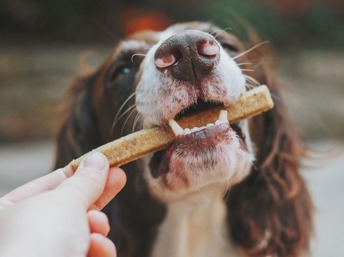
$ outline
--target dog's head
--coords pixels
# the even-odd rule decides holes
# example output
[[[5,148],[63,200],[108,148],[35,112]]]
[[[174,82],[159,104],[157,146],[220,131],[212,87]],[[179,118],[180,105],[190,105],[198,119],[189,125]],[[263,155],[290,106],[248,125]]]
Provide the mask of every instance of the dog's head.
[[[96,72],[81,78],[73,85],[67,118],[60,132],[57,166],[62,165],[97,146],[141,128],[171,125],[178,138],[166,149],[150,155],[128,167],[128,174],[133,169],[141,169],[129,175],[126,200],[144,194],[164,204],[199,195],[225,195],[224,200],[228,209],[228,223],[232,241],[250,256],[263,256],[267,254],[281,256],[298,256],[299,252],[307,247],[311,228],[311,205],[307,191],[298,172],[299,163],[302,152],[298,138],[289,120],[280,96],[280,90],[270,70],[263,63],[256,67],[252,62],[259,58],[262,52],[250,51],[235,37],[207,23],[194,22],[174,25],[162,32],[148,31],[137,33],[119,42],[110,56]],[[259,84],[267,84],[276,100],[274,109],[256,118],[230,125],[220,117],[216,123],[199,128],[181,129],[173,120],[215,106],[227,106],[233,104],[243,92]],[[121,203],[122,208],[134,208]]]
[[[173,26],[161,33],[156,33],[154,37],[155,43],[150,46],[139,69],[136,90],[136,106],[139,116],[144,128],[156,126],[166,126],[170,123],[177,137],[173,144],[167,149],[145,158],[145,176],[150,188],[151,192],[164,201],[168,202],[211,187],[224,192],[227,187],[239,181],[248,174],[253,158],[253,154],[247,121],[242,121],[232,127],[225,120],[200,128],[187,128],[183,130],[175,123],[175,119],[215,105],[227,106],[233,103],[249,86],[239,64],[235,62],[235,55],[239,54],[243,47],[235,37],[225,33],[215,38],[212,34],[216,33],[216,28],[206,24],[184,24]]]

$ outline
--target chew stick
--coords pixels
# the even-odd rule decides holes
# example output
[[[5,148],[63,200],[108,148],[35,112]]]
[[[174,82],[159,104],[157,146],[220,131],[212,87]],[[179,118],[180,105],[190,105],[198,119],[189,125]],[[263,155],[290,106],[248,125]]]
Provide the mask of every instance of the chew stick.
[[[111,166],[120,166],[149,154],[163,149],[169,146],[175,138],[173,131],[169,128],[157,127],[148,129],[144,129],[133,133],[108,143],[97,148],[91,151],[98,151],[103,153],[108,159]],[[183,128],[200,127],[215,122],[218,118],[220,110],[227,110],[229,123],[234,123],[244,118],[252,117],[270,109],[273,108],[273,102],[268,89],[264,84],[251,90],[241,95],[235,104],[228,107],[219,106],[178,120],[178,124]],[[75,171],[85,155],[84,155],[70,163],[72,167]]]

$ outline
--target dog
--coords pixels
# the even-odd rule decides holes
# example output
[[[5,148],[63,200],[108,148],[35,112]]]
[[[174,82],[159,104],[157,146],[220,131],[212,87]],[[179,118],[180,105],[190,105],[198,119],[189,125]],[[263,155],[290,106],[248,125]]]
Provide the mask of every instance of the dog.
[[[57,137],[57,150],[56,167],[64,166],[73,159],[105,143],[144,128],[168,125],[170,121],[215,106],[227,106],[233,104],[243,92],[260,84],[266,84],[275,100],[275,108],[263,114],[231,125],[221,122],[201,128],[192,128],[179,131],[172,145],[165,149],[123,166],[128,178],[126,188],[103,210],[109,217],[111,229],[109,236],[116,244],[119,257],[199,257],[206,256],[223,257],[228,256],[263,257],[297,257],[307,253],[312,232],[312,201],[299,171],[300,161],[306,151],[294,126],[288,117],[281,95],[281,88],[271,67],[262,61],[258,66],[252,63],[266,53],[254,42],[244,44],[235,36],[207,22],[188,22],[173,25],[160,32],[148,31],[138,32],[118,42],[111,54],[97,70],[77,78],[70,88],[65,112],[66,116]]]

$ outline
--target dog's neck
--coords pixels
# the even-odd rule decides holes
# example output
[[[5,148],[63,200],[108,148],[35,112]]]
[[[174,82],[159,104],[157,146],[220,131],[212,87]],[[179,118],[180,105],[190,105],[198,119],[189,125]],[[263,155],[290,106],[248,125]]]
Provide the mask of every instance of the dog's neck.
[[[223,200],[223,190],[215,188],[206,191],[199,191],[190,196],[168,204],[167,213],[164,221],[161,225],[159,229],[157,238],[153,248],[152,257],[181,257],[207,257],[211,256],[218,257],[234,257],[238,256],[236,251],[228,239],[228,226],[226,222],[227,213],[225,204]]]

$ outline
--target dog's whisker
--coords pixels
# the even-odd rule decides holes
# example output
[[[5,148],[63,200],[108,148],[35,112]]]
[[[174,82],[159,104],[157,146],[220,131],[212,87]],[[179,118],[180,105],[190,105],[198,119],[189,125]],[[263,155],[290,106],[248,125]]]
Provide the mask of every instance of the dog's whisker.
[[[136,92],[135,92],[132,94],[123,102],[115,116],[114,122],[113,123],[113,127],[115,126],[119,119],[118,119],[121,114],[122,111],[127,103],[135,96],[136,96]]]
[[[247,71],[252,72],[256,71],[253,69],[241,69],[243,71]]]
[[[245,85],[246,89],[250,90],[254,88],[255,88],[255,86],[251,84],[247,83]]]
[[[228,197],[228,193],[227,195],[228,191],[230,191],[231,186],[229,181],[226,181],[225,189],[223,193],[222,192],[222,197],[223,199],[227,199]]]
[[[240,63],[236,64],[239,66],[246,65],[253,65],[253,63],[249,62],[242,62],[244,63]]]
[[[257,86],[259,86],[259,85],[251,81],[247,80],[246,83],[246,87],[252,89]]]
[[[133,54],[131,57],[131,61],[133,64],[134,60],[134,57],[137,56],[141,56],[145,57],[146,55],[147,54],[139,53],[135,53],[137,54]]]
[[[246,74],[244,74],[244,76],[247,82],[253,86],[259,86],[260,84],[256,79],[251,76],[250,76]]]
[[[248,89],[252,89],[260,85],[260,83],[254,78],[253,77],[246,74],[244,74],[244,75],[246,82],[246,88]]]
[[[120,120],[129,112],[132,111],[133,108],[136,108],[136,104],[134,104],[131,106],[125,111],[120,115],[116,121],[115,123],[114,121],[114,128],[116,125],[119,121]]]
[[[229,30],[233,30],[231,29],[233,28],[229,27],[221,30],[215,30],[210,33],[215,39],[221,35],[225,33]]]
[[[257,48],[263,45],[270,43],[269,41],[264,41],[260,43],[259,43],[256,45],[237,55],[234,57],[233,58],[234,60],[239,58],[247,54]]]
[[[138,123],[138,122],[140,118],[141,117],[139,113],[136,113],[136,115],[133,123],[132,132],[134,132]]]
[[[136,110],[136,105],[135,108],[133,108],[131,112],[129,114],[124,123],[121,131],[121,134],[122,136],[126,125],[130,118]]]
[[[270,93],[272,98],[275,100],[280,102],[281,100],[281,98],[275,94],[274,93]]]

